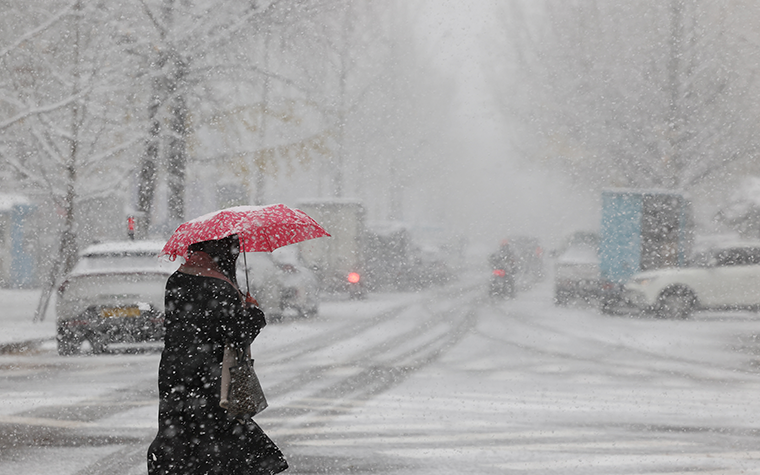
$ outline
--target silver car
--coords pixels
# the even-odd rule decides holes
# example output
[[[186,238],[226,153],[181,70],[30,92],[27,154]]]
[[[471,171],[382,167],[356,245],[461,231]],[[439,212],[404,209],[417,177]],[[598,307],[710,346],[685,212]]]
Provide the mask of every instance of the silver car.
[[[563,251],[558,257],[555,264],[555,304],[560,305],[567,305],[572,299],[581,299],[586,300],[599,297],[601,293],[601,284],[598,251],[599,238],[597,234],[588,232],[576,232],[569,238]]]
[[[100,353],[106,350],[109,343],[129,343],[151,341],[160,341],[163,337],[164,303],[164,291],[167,279],[178,267],[180,263],[160,260],[156,257],[164,245],[164,241],[120,241],[97,244],[90,246],[80,253],[78,262],[59,288],[56,303],[58,352],[62,355],[77,354],[85,341],[89,342],[93,353]]]
[[[251,294],[258,302],[261,309],[270,320],[276,321],[286,317],[304,317],[309,318],[317,316],[319,303],[319,286],[315,273],[301,261],[297,247],[284,247],[276,250],[272,253],[245,253],[245,260],[242,256],[238,260],[238,268],[237,277],[240,288],[245,292],[246,285],[245,262],[248,266],[248,276]]]

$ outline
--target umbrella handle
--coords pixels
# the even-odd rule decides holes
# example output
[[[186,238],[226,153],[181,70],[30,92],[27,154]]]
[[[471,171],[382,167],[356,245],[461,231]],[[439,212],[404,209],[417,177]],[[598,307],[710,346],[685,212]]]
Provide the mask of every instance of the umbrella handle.
[[[245,272],[246,280],[247,295],[250,295],[250,291],[249,280],[247,262],[246,253],[243,251],[245,250],[244,241],[242,234],[238,236],[240,241],[241,246],[241,250],[243,254],[244,262],[244,268]]]

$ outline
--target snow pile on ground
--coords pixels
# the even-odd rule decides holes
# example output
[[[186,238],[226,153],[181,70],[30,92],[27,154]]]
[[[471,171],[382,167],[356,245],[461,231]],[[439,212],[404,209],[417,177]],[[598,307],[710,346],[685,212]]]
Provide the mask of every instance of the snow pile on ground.
[[[54,304],[52,300],[44,319],[39,322],[34,322],[34,313],[40,297],[40,290],[0,289],[0,345],[55,338],[56,334]]]

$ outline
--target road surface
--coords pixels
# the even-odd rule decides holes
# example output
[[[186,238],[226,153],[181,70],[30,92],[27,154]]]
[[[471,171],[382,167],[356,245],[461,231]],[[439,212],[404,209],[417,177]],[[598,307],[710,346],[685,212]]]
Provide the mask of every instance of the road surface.
[[[487,299],[486,282],[471,281],[413,294],[374,294],[365,301],[324,301],[319,318],[270,324],[252,346],[256,364],[271,405],[257,420],[289,457],[291,474],[465,474],[601,474],[760,473],[760,390],[757,313],[699,313],[686,322],[604,315],[589,307],[556,308],[551,301],[551,282],[545,282],[507,302]],[[157,403],[156,374],[160,355],[155,347],[97,356],[59,357],[52,343],[29,353],[0,355],[0,474],[118,475],[144,474],[146,449],[156,432]]]

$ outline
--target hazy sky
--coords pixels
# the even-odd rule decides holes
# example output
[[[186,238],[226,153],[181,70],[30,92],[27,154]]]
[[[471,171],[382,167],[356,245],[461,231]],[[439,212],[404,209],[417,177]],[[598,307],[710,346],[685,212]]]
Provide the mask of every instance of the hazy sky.
[[[498,30],[497,14],[500,1],[478,0],[474,2],[426,0],[426,20],[420,29],[433,46],[442,70],[455,76],[459,87],[456,122],[459,134],[460,157],[452,167],[452,173],[461,189],[461,193],[452,194],[461,220],[472,232],[472,237],[486,246],[495,245],[504,237],[514,234],[531,234],[540,236],[547,246],[555,245],[563,235],[575,230],[594,228],[598,222],[595,200],[579,193],[566,183],[559,172],[534,167],[528,162],[521,159],[510,147],[508,122],[495,105],[495,98],[487,80],[488,64],[497,53],[489,40]]]

